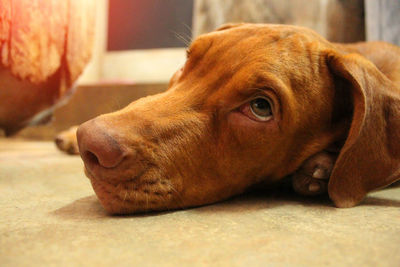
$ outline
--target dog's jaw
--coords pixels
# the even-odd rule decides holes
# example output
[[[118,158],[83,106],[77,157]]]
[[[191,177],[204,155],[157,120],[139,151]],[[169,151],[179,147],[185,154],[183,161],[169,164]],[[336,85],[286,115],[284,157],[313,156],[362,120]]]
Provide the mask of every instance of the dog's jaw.
[[[179,193],[175,191],[174,186],[168,182],[168,180],[145,181],[141,182],[133,181],[116,184],[113,184],[106,181],[101,181],[94,178],[90,179],[93,188],[99,200],[108,213],[113,214],[125,214],[135,212],[153,211],[170,209],[171,208],[179,208]]]

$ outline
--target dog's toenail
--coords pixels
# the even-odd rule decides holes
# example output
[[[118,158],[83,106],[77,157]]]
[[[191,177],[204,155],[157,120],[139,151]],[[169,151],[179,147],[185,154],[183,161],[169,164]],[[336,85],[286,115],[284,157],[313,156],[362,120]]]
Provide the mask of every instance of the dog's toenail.
[[[308,188],[310,192],[316,192],[320,190],[320,185],[317,183],[311,183]]]
[[[313,178],[319,179],[323,179],[325,178],[325,174],[324,170],[320,168],[316,168],[315,171],[314,170],[312,177],[313,175]]]

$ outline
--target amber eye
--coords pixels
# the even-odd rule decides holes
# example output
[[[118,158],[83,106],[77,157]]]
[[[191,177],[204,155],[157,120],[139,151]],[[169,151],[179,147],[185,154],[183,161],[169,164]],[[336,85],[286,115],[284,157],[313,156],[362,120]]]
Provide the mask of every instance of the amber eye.
[[[273,114],[272,111],[272,107],[271,103],[269,99],[265,97],[260,97],[253,99],[250,103],[250,109],[254,116],[261,120],[266,121],[272,118]]]

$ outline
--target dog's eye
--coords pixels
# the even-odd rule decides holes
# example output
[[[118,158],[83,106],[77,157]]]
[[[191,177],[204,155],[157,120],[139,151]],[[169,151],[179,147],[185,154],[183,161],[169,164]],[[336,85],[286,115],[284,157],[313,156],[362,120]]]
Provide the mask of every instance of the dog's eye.
[[[250,109],[253,115],[260,120],[265,121],[266,121],[272,118],[273,113],[272,112],[272,107],[269,99],[264,97],[260,97],[253,99],[250,103]]]

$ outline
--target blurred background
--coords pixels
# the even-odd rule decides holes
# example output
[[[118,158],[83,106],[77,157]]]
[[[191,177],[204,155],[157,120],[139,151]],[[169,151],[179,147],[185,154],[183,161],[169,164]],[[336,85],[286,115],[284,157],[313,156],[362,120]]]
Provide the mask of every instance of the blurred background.
[[[185,48],[191,40],[199,35],[213,30],[226,22],[243,22],[292,24],[310,27],[331,41],[338,42],[353,42],[369,40],[383,40],[400,45],[400,1],[396,0],[261,0],[134,0],[93,0],[94,8],[90,12],[95,18],[92,56],[90,61],[75,85],[76,89],[70,98],[54,110],[54,115],[49,124],[28,127],[18,133],[16,137],[45,140],[52,139],[57,133],[73,125],[79,124],[97,115],[122,108],[130,102],[146,95],[160,92],[166,89],[169,78],[185,62]]]

